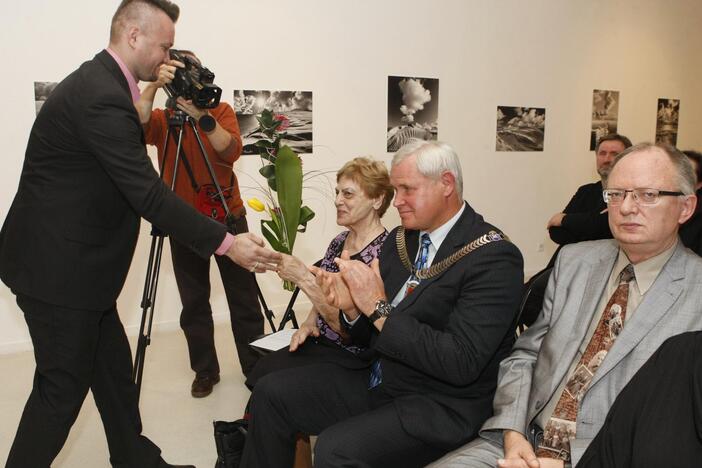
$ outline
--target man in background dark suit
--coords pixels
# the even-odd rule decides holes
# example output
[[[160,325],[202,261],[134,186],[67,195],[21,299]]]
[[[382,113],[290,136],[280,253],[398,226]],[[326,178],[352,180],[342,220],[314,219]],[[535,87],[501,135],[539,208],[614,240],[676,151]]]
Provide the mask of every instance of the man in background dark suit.
[[[141,216],[204,257],[224,253],[246,269],[259,272],[272,268],[279,255],[262,247],[263,241],[252,235],[230,236],[223,225],[200,215],[172,193],[160,179],[146,153],[140,121],[133,103],[139,96],[138,80],[154,80],[158,67],[168,59],[168,52],[173,43],[178,7],[166,0],[123,0],[112,19],[110,46],[59,83],[38,115],[31,132],[18,190],[0,234],[0,278],[11,288],[24,315],[33,342],[36,364],[34,384],[8,458],[7,467],[48,467],[63,446],[88,390],[92,391],[105,428],[113,467],[171,467],[161,457],[159,448],[142,435],[136,388],[132,381],[131,351],[116,309],[116,300],[124,283],[135,248]]]
[[[330,363],[274,372],[258,381],[252,397],[251,418],[242,465],[248,467],[291,466],[296,432],[319,435],[315,449],[315,467],[363,466],[404,467],[422,466],[477,435],[480,426],[491,414],[491,399],[495,389],[499,362],[508,355],[514,338],[514,325],[523,279],[521,254],[515,246],[463,201],[461,167],[455,151],[444,143],[416,141],[404,147],[394,156],[390,180],[396,191],[395,202],[403,224],[390,233],[372,270],[359,262],[339,259],[341,274],[318,273],[318,281],[327,292],[331,304],[344,310],[340,319],[347,326],[352,343],[367,347],[365,368],[352,368]]]
[[[624,150],[632,146],[631,141],[625,136],[617,134],[609,134],[598,141],[595,149],[596,163],[596,168],[601,180],[583,185],[576,192],[562,212],[554,214],[548,222],[547,227],[551,239],[560,246],[590,240],[612,238],[606,211],[607,207],[602,197],[603,183],[608,175],[615,157]],[[558,249],[554,254],[547,268],[552,266],[558,253]]]

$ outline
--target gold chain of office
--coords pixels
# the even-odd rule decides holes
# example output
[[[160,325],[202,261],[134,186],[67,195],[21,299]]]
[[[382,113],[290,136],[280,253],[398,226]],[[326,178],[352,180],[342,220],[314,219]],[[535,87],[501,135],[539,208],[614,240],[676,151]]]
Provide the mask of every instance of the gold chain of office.
[[[405,268],[415,275],[420,280],[428,279],[438,275],[444,272],[459,260],[470,253],[490,243],[503,240],[509,240],[504,234],[494,231],[490,231],[471,242],[439,262],[430,266],[430,267],[415,271],[414,267],[410,261],[408,256],[405,235],[405,231],[403,227],[399,227],[396,236],[397,247],[399,256]]]

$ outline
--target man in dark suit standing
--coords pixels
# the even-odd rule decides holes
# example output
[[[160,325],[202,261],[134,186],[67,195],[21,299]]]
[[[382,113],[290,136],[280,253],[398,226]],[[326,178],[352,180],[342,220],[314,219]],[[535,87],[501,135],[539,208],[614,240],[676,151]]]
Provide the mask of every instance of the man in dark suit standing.
[[[499,362],[508,354],[514,339],[514,324],[523,281],[521,253],[494,227],[489,224],[463,200],[460,161],[452,148],[444,143],[415,141],[399,149],[392,162],[391,182],[397,192],[394,201],[403,225],[390,233],[372,269],[347,257],[338,260],[341,273],[316,272],[331,304],[342,309],[340,320],[346,326],[351,342],[368,348],[365,367],[352,368],[332,363],[318,364],[269,374],[257,383],[252,397],[251,418],[242,464],[247,467],[291,466],[296,432],[318,435],[314,458],[316,467],[361,466],[422,466],[476,436],[480,426],[491,414],[491,399],[495,389]]]
[[[132,381],[131,351],[116,309],[116,301],[132,260],[141,216],[204,257],[225,254],[246,269],[261,272],[274,267],[280,255],[263,248],[263,241],[252,235],[230,236],[224,226],[199,214],[171,192],[156,173],[144,147],[142,129],[133,103],[139,97],[138,80],[153,80],[174,41],[174,25],[179,13],[178,7],[166,0],[122,0],[112,20],[109,47],[60,82],[38,115],[31,132],[18,190],[0,234],[0,278],[11,288],[24,315],[33,342],[36,364],[34,383],[8,458],[7,467],[48,467],[62,447],[86,395],[91,390],[102,418],[108,442],[111,464],[116,467],[170,467],[160,456],[159,448],[142,435],[136,388]]]

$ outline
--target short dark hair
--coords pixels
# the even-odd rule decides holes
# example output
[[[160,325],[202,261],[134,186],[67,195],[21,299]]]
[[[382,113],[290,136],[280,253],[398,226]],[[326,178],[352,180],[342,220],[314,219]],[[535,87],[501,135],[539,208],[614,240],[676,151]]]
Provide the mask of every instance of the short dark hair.
[[[599,152],[599,148],[602,143],[608,141],[618,141],[622,143],[626,149],[631,147],[632,143],[630,139],[626,136],[615,133],[611,133],[599,139],[596,145],[595,149],[595,153]]]
[[[692,150],[686,150],[681,152],[686,155],[690,159],[696,162],[696,174],[698,182],[702,181],[702,153]]]
[[[145,6],[162,11],[175,23],[179,19],[180,9],[176,4],[168,0],[122,0],[111,20],[110,38],[112,41],[117,33],[118,26],[126,19],[136,15],[138,11],[139,6]]]

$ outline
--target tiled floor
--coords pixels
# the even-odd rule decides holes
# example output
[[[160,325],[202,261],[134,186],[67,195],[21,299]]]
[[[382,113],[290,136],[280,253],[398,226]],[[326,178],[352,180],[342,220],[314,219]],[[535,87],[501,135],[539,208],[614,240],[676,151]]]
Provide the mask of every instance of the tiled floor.
[[[180,331],[153,333],[151,346],[147,349],[140,404],[145,434],[161,448],[164,459],[170,463],[193,464],[201,468],[214,467],[216,456],[212,433],[212,421],[216,419],[232,420],[240,418],[249,395],[238,362],[229,325],[224,323],[216,327],[216,339],[221,368],[221,381],[210,396],[202,399],[193,399],[189,392],[193,374],[189,368],[185,341]],[[0,386],[0,463],[4,466],[23,407],[30,390],[34,368],[33,355],[29,352],[0,356],[0,374],[4,383]],[[96,468],[109,467],[107,446],[100,419],[91,395],[89,394],[65,445],[52,466],[54,468]]]

